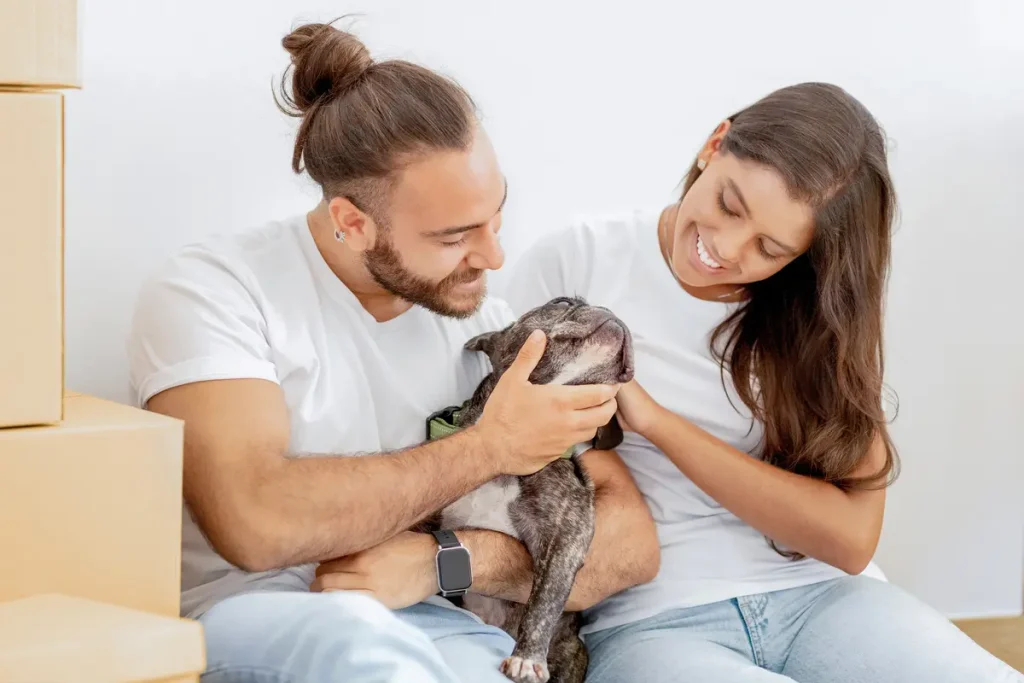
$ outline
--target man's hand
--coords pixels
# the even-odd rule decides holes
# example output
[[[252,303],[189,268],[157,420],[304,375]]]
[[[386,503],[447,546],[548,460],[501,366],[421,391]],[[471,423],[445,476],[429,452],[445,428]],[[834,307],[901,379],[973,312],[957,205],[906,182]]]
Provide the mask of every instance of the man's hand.
[[[363,592],[378,600],[391,609],[400,609],[420,602],[438,591],[434,559],[438,545],[431,535],[406,531],[377,546],[348,556],[319,564],[310,590],[318,592],[345,590]]]
[[[546,346],[546,338],[542,331],[535,331],[521,348],[516,359],[497,382],[476,425],[476,431],[483,437],[486,451],[498,459],[500,469],[508,474],[521,475],[533,474],[555,460],[570,447],[593,439],[598,428],[608,423],[616,411],[615,395],[619,387],[606,385],[568,386],[531,384],[529,378],[540,359]]]

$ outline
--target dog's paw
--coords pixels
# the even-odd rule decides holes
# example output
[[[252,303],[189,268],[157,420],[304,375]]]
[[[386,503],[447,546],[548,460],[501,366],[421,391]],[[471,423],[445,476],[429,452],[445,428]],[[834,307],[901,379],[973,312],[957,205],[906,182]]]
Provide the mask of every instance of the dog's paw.
[[[523,658],[516,656],[510,656],[503,660],[500,670],[505,676],[516,683],[547,683],[551,677],[546,663]]]

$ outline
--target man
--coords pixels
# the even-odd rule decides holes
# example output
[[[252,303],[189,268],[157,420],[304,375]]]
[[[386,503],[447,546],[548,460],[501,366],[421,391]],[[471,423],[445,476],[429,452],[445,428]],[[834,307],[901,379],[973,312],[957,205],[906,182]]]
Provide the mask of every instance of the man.
[[[446,79],[407,62],[373,62],[357,38],[327,25],[311,24],[295,29],[284,41],[294,65],[289,112],[302,118],[292,167],[298,172],[300,159],[323,192],[323,200],[304,216],[184,249],[141,290],[129,344],[132,385],[138,405],[185,420],[182,615],[202,620],[207,638],[208,680],[265,680],[268,675],[291,681],[504,681],[497,666],[512,651],[512,639],[437,595],[434,536],[407,532],[415,523],[500,473],[534,473],[573,445],[588,440],[615,413],[614,388],[533,386],[526,379],[543,350],[544,338],[530,342],[495,390],[479,423],[444,440],[423,444],[426,417],[435,410],[465,400],[488,371],[486,357],[461,351],[469,337],[505,326],[514,316],[503,302],[485,298],[485,273],[504,263],[498,235],[507,188],[494,152],[465,92]],[[654,577],[659,550],[649,510],[615,453],[590,451],[581,456],[598,489],[595,540],[569,599],[569,609],[583,610],[606,596]],[[525,602],[531,586],[531,560],[520,542],[498,532],[458,530],[457,539],[471,551],[474,592]]]

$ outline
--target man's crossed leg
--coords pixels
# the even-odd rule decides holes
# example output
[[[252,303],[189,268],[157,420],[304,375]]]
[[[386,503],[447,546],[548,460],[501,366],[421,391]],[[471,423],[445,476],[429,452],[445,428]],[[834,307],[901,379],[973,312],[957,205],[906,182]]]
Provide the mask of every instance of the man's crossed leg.
[[[514,642],[504,631],[484,624],[467,612],[423,603],[393,612],[377,601],[358,593],[255,592],[237,595],[220,602],[201,617],[206,636],[208,667],[202,679],[205,683],[325,683],[332,681],[375,683],[508,683],[498,669],[501,661],[512,652]]]

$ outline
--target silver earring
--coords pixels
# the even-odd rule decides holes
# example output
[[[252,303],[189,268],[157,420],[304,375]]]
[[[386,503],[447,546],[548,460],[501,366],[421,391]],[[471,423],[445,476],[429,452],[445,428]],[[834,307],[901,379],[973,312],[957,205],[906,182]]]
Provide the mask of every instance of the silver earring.
[[[697,161],[697,168],[702,171],[705,170],[706,166],[706,162],[704,159],[700,158]]]
[[[345,234],[338,229],[335,229],[334,235],[337,241],[344,244],[346,238]]]

